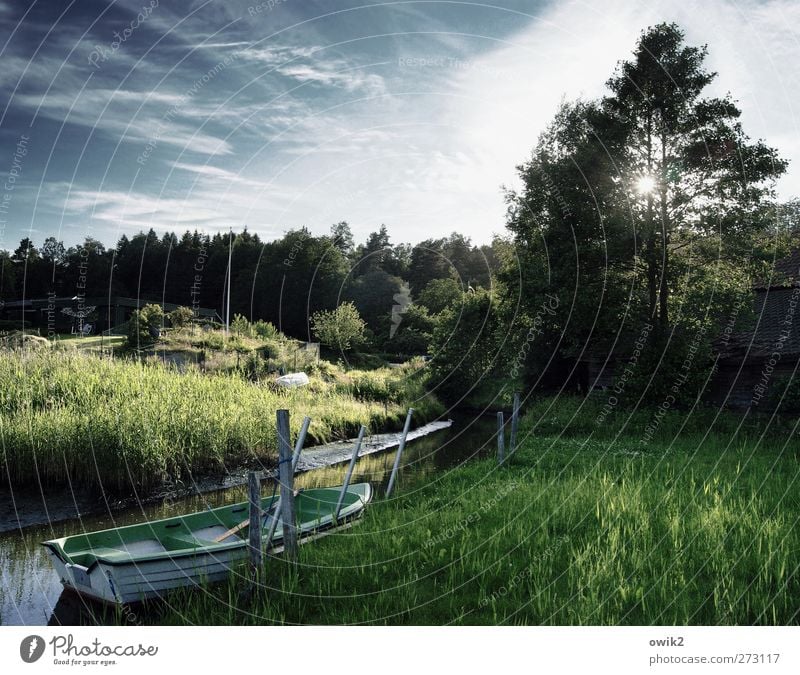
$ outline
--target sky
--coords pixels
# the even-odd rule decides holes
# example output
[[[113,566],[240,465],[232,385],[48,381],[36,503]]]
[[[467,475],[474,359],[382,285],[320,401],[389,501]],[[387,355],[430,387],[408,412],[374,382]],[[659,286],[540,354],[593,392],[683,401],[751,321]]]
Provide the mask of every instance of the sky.
[[[38,244],[51,235],[71,246],[90,236],[112,246],[121,236],[152,228],[159,233],[199,229],[211,233],[244,226],[268,240],[301,225],[320,235],[337,221],[348,220],[358,241],[385,223],[394,242],[415,242],[459,231],[480,244],[505,231],[504,187],[517,186],[517,171],[563,99],[599,97],[618,60],[629,58],[641,29],[661,21],[675,21],[685,29],[688,43],[709,45],[708,68],[719,73],[708,94],[732,93],[742,109],[744,130],[753,138],[763,138],[792,163],[778,185],[780,198],[800,196],[800,3],[790,0],[757,2],[670,0],[597,2],[497,0],[491,3],[424,1],[378,2],[287,0],[116,1],[28,2],[0,0],[0,176],[6,176],[0,196],[0,247],[13,250],[24,235]]]

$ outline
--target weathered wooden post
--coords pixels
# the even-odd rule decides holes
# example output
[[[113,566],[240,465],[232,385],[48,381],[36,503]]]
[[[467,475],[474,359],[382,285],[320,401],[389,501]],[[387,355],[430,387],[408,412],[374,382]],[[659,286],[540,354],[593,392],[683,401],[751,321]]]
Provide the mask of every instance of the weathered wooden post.
[[[503,464],[505,457],[505,449],[504,426],[504,416],[502,411],[497,413],[497,458],[498,464]]]
[[[407,416],[395,459],[389,482],[386,493],[387,498],[390,496],[394,486],[399,468],[401,458],[406,442],[407,435],[409,431],[413,413],[413,408],[409,408]]]
[[[309,426],[311,422],[311,417],[305,416],[304,420],[296,442],[292,459],[292,473],[295,471],[302,451]]]
[[[266,548],[269,549],[277,527],[277,524],[281,516],[282,509],[280,496],[275,502],[274,508],[270,507],[270,511],[272,516],[266,538]]]
[[[281,516],[283,528],[283,535],[284,555],[294,562],[297,558],[298,552],[297,529],[295,515],[292,462],[293,454],[290,443],[289,410],[277,410],[277,426],[279,450],[279,471]]]
[[[358,437],[356,441],[351,460],[346,473],[344,481],[337,503],[334,514],[334,521],[338,521],[339,515],[352,475],[355,466],[358,458],[364,435],[366,431],[366,427],[362,425],[360,429]]]
[[[515,391],[513,402],[513,406],[510,441],[510,449],[509,456],[513,455],[516,449],[519,422],[520,402],[520,393]]]
[[[261,569],[262,565],[261,530],[261,501],[260,474],[251,470],[248,474],[249,498],[249,549],[251,568],[255,578]]]
[[[305,417],[296,443],[292,460],[292,483],[294,473],[302,451],[304,443],[311,420],[311,417]],[[282,503],[280,495],[275,503],[274,508],[271,508],[272,516],[266,539],[266,545],[269,547],[277,527],[278,521],[282,513]],[[280,481],[280,471],[279,473],[279,483]]]

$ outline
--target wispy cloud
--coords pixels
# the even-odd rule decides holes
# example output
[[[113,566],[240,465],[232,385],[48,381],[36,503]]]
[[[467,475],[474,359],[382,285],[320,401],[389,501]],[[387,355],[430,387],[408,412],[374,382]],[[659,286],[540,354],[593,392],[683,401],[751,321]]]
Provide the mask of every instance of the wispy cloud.
[[[385,221],[399,239],[413,241],[444,234],[456,228],[480,241],[503,229],[505,210],[500,184],[516,184],[516,165],[524,161],[563,98],[598,96],[618,60],[629,57],[640,30],[661,20],[675,21],[685,27],[690,44],[709,44],[709,67],[720,74],[714,92],[731,91],[741,104],[745,131],[776,146],[794,162],[780,186],[783,197],[800,193],[800,139],[797,104],[800,4],[793,0],[683,2],[676,0],[585,2],[507,3],[507,7],[534,7],[529,15],[497,6],[463,3],[380,4],[318,18],[319,3],[288,3],[268,16],[250,19],[237,3],[191,3],[191,9],[165,3],[141,31],[95,73],[85,60],[95,41],[111,39],[112,30],[128,21],[137,4],[132,0],[80,37],[107,6],[88,2],[31,56],[61,10],[41,5],[4,52],[0,83],[7,98],[25,72],[0,131],[17,136],[38,114],[29,156],[15,206],[15,222],[33,223],[34,229],[93,226],[93,234],[118,229],[248,226],[265,234],[306,224],[320,232],[337,220],[348,219],[360,238]],[[155,139],[157,148],[141,170],[135,158]],[[13,21],[0,2],[0,32],[13,29]],[[88,139],[79,162],[73,138]],[[212,77],[207,74],[226,58],[232,61]]]
[[[304,84],[309,83],[322,86],[342,88],[348,92],[364,91],[371,95],[386,93],[385,81],[380,75],[363,70],[364,66],[355,65],[344,59],[334,56],[330,51],[320,47],[250,47],[239,52],[244,59],[267,66],[276,74]]]

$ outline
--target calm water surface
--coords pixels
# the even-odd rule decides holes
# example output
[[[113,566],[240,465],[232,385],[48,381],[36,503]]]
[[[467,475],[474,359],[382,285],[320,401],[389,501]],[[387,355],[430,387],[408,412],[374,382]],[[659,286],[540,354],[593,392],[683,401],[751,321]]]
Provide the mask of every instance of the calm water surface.
[[[246,487],[238,486],[227,489],[118,510],[108,507],[103,512],[46,525],[39,525],[0,533],[0,624],[26,625],[73,624],[89,620],[87,609],[82,600],[71,593],[64,591],[40,543],[45,540],[73,534],[138,523],[199,511],[246,500]],[[403,457],[399,488],[402,489],[403,481],[421,480],[474,458],[494,453],[496,427],[494,417],[457,417],[451,427],[409,442]],[[396,454],[394,449],[360,458],[351,482],[369,481],[378,489],[376,498],[381,498]],[[297,476],[296,483],[306,488],[341,484],[346,466],[342,464],[312,470]],[[268,491],[272,488],[267,483],[263,490]],[[86,507],[74,508],[78,512]]]

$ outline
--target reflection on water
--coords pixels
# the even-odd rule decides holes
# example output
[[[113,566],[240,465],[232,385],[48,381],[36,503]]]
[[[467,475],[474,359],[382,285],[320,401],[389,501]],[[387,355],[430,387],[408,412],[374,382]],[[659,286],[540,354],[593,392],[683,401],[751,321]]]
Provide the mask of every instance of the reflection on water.
[[[246,500],[246,486],[240,487],[102,514],[95,514],[46,526],[29,527],[21,531],[0,533],[0,624],[69,625],[95,622],[98,607],[69,592],[62,592],[62,587],[40,543],[51,538],[154,520],[216,507]],[[433,473],[456,466],[477,456],[484,456],[493,452],[495,427],[492,418],[460,419],[450,428],[410,442],[404,454],[398,488],[430,477]],[[371,482],[377,489],[376,498],[381,499],[395,458],[395,450],[360,458],[351,482]],[[300,487],[310,488],[342,484],[346,464],[312,470],[297,476],[296,481]],[[272,490],[272,484],[264,484],[265,494]]]

